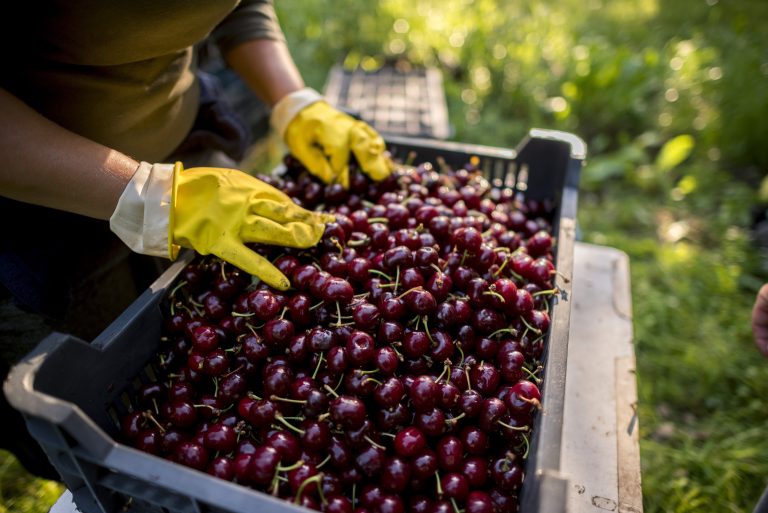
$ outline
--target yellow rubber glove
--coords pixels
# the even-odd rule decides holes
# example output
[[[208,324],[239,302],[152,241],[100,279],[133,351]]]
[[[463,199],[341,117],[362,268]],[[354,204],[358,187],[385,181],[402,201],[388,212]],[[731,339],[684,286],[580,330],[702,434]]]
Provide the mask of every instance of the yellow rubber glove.
[[[326,183],[341,183],[345,188],[349,187],[349,160],[351,153],[355,156],[362,171],[375,181],[383,180],[393,171],[393,163],[385,153],[385,144],[381,136],[365,122],[356,119],[332,107],[312,90],[304,89],[291,94],[280,100],[273,111],[272,122],[285,141],[292,154],[299,159],[310,172]]]
[[[306,248],[316,245],[322,237],[326,223],[333,220],[333,216],[309,211],[298,206],[285,194],[273,187],[243,172],[231,169],[201,167],[184,170],[181,163],[176,163],[174,171],[169,228],[169,253],[172,260],[176,258],[180,246],[191,248],[202,254],[213,254],[257,277],[276,289],[285,290],[290,286],[289,279],[265,258],[245,246],[245,243],[259,243],[287,247]]]

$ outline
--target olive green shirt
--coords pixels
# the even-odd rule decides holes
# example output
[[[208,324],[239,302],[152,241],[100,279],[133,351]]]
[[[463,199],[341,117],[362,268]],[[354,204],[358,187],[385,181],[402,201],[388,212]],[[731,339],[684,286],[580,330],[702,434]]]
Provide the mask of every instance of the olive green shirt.
[[[194,74],[196,66],[194,46],[211,36],[223,51],[252,39],[283,39],[271,0],[47,0],[37,1],[18,1],[1,15],[4,62],[1,85],[47,118],[76,133],[124,153],[138,160],[160,162],[176,148],[191,128],[198,108],[199,91]]]

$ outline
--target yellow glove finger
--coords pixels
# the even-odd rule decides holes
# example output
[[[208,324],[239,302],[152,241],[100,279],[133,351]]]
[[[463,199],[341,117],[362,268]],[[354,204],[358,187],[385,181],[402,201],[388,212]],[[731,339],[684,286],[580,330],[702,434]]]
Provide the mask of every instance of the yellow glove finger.
[[[272,287],[279,290],[287,290],[290,286],[290,282],[287,277],[265,258],[241,244],[225,242],[212,248],[211,253],[252,275],[257,277]]]
[[[393,163],[385,156],[385,144],[382,138],[374,129],[364,122],[358,122],[350,129],[350,144],[352,151],[357,159],[363,172],[375,181],[380,181],[390,175],[393,169]]]
[[[328,137],[328,140],[323,140],[326,138],[321,138],[321,145],[330,163],[333,175],[332,180],[326,183],[340,183],[345,189],[349,189],[349,167],[348,165],[350,153],[350,149],[347,142],[348,138],[336,133]]]
[[[240,235],[245,242],[261,243],[279,246],[306,248],[316,245],[324,233],[325,227],[324,223],[315,223],[297,222],[281,223],[256,215],[248,215],[240,231]]]

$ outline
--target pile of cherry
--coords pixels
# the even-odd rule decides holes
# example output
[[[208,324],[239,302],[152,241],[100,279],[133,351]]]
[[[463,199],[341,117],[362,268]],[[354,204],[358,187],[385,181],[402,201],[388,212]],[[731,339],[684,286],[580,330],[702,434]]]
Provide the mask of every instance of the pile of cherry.
[[[552,296],[556,294],[550,204],[525,200],[506,190],[492,189],[471,161],[458,170],[402,166],[386,181],[372,184],[363,174],[352,172],[350,189],[317,183],[293,158],[286,157],[287,172],[282,178],[266,178],[305,207],[334,213],[337,221],[328,225],[320,244],[308,250],[253,246],[291,279],[292,289],[282,293],[216,258],[199,256],[185,268],[168,298],[166,327],[157,357],[157,381],[143,385],[136,394],[132,412],[122,418],[123,436],[134,447],[310,508],[331,513],[504,513],[517,511],[534,416],[540,408],[541,361]]]

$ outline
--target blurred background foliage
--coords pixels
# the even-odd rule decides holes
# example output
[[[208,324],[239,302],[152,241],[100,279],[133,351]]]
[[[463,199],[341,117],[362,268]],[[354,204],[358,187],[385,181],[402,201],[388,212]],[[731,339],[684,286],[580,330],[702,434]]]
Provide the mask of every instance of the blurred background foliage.
[[[275,0],[291,51],[308,84],[321,91],[334,63],[374,70],[388,59],[406,59],[415,64],[437,67],[442,71],[454,141],[512,147],[533,127],[558,129],[576,133],[588,143],[589,157],[580,182],[579,223],[584,241],[620,248],[630,256],[639,395],[644,504],[646,512],[750,512],[768,480],[768,360],[759,357],[751,338],[749,315],[756,291],[768,277],[765,213],[768,197],[768,43],[768,2],[761,0],[558,0],[521,2],[509,0]],[[6,453],[0,453],[0,511],[46,512],[61,489],[50,483],[30,480]]]

